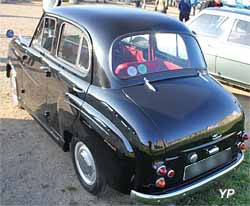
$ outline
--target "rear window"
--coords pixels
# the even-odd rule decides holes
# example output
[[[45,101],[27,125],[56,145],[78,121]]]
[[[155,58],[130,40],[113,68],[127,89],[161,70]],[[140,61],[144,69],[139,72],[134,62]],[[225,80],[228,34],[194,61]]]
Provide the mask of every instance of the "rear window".
[[[189,35],[170,33],[149,33],[147,34],[133,35],[123,38],[119,39],[114,43],[112,51],[112,65],[114,73],[120,78],[124,79],[141,75],[145,75],[151,73],[155,73],[159,72],[176,70],[189,69],[205,69],[206,65],[202,54],[199,46],[197,42],[193,37]]]

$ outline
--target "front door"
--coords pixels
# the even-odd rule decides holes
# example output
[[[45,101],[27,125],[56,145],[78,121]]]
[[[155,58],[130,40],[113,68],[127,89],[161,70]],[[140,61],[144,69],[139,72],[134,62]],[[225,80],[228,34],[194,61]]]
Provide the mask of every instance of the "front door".
[[[24,97],[23,99],[24,103],[36,118],[46,125],[47,122],[47,94],[48,90],[47,85],[48,78],[50,77],[50,52],[52,51],[52,47],[54,39],[55,27],[56,21],[52,18],[44,17],[41,21],[38,27],[34,36],[30,47],[28,47],[25,55],[23,77]]]

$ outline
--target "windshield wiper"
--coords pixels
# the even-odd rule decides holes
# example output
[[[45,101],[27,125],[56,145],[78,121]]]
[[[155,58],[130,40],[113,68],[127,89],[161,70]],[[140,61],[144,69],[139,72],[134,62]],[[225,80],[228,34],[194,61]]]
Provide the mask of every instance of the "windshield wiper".
[[[151,91],[156,92],[157,90],[156,89],[149,81],[145,76],[144,79],[145,84]]]

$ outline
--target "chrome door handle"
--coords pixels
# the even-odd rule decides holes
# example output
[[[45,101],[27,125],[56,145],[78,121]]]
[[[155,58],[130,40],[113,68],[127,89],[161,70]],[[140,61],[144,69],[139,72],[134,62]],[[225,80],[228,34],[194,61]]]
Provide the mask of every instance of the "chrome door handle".
[[[51,75],[51,70],[49,66],[41,66],[40,68],[46,75],[46,77],[50,77]]]
[[[78,93],[85,93],[85,91],[74,86],[73,87],[73,91],[77,92]]]
[[[48,66],[41,66],[40,69],[45,72],[50,70]]]

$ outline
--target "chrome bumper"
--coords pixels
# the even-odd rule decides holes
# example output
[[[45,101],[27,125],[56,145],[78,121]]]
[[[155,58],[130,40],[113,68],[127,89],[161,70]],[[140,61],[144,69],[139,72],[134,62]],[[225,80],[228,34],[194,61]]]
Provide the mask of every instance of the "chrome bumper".
[[[136,191],[135,190],[131,190],[130,196],[133,200],[144,203],[148,203],[155,204],[165,202],[167,202],[173,198],[184,196],[189,192],[194,191],[204,185],[212,181],[229,172],[239,165],[244,159],[244,153],[239,153],[236,161],[235,161],[226,167],[214,173],[207,177],[192,183],[191,185],[188,185],[174,191],[165,194],[157,195],[144,194]]]

